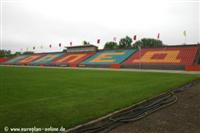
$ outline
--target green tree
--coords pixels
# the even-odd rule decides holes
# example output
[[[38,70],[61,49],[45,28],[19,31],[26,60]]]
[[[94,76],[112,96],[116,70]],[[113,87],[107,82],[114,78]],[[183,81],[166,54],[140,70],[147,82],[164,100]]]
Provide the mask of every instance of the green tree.
[[[16,52],[11,56],[21,55],[21,52]]]
[[[15,52],[13,55],[10,50],[0,50],[0,57],[9,57],[7,58],[13,57],[17,55],[21,55],[21,52]]]
[[[104,46],[104,49],[117,49],[118,48],[118,44],[116,42],[110,41],[111,42],[106,42]]]
[[[131,48],[132,40],[129,36],[125,36],[127,37],[120,39],[119,44],[119,48]]]
[[[9,50],[0,50],[0,57],[7,57],[11,56],[11,51]]]
[[[34,54],[34,52],[32,51],[27,51],[22,54]]]
[[[133,44],[133,48],[140,48],[138,47],[145,48],[149,48],[162,47],[163,45],[162,41],[160,40],[155,39],[151,38],[142,38],[142,39],[137,41]]]

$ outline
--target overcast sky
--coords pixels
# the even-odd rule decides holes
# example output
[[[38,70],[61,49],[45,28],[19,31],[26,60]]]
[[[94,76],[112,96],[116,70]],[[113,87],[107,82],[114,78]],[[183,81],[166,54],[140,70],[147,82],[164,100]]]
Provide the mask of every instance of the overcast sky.
[[[86,40],[93,44],[97,45],[96,40],[101,38],[101,44],[97,44],[101,49],[106,41],[112,41],[113,37],[117,37],[117,41],[122,37],[128,35],[131,37],[136,34],[138,39],[145,37],[156,38],[158,33],[160,33],[160,39],[166,44],[180,44],[184,43],[183,30],[187,31],[186,43],[195,43],[200,42],[200,0],[1,0],[1,47],[4,49],[9,49],[13,51],[18,51],[23,48],[23,51],[27,49],[32,50],[33,46],[36,46],[36,52],[58,51],[63,49],[58,47],[58,43],[62,43],[62,47],[69,46],[69,42],[73,42],[73,45],[81,45],[83,40]],[[52,44],[52,49],[48,48],[49,44]],[[43,49],[39,49],[42,44]]]

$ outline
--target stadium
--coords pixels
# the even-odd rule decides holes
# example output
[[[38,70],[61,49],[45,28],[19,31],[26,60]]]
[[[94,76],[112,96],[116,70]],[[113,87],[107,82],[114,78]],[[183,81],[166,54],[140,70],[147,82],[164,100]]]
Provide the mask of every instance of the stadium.
[[[200,52],[200,47],[197,43],[193,45],[176,45],[153,48],[105,50],[99,50],[95,45],[79,46],[74,46],[68,47],[66,52],[40,53],[19,55],[7,60],[1,59],[0,71],[4,74],[1,77],[1,86],[0,125],[4,132],[57,132],[87,133],[108,132],[123,124],[136,121],[156,111],[174,104],[179,100],[176,95],[181,92],[187,93],[188,89],[196,86],[199,90]],[[122,127],[121,132],[125,130]]]
[[[200,133],[200,0],[0,0],[0,133]]]

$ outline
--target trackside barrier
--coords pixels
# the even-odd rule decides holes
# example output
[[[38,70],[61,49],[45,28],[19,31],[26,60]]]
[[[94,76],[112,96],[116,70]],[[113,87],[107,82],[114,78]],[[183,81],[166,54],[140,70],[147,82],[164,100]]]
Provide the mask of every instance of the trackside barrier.
[[[200,65],[191,65],[189,66],[185,66],[185,71],[200,71]]]
[[[69,64],[69,67],[77,67],[77,64]]]
[[[119,64],[112,64],[111,66],[110,64],[110,68],[120,69],[121,67],[121,65]]]
[[[77,66],[82,67],[86,67],[86,65],[80,64]]]

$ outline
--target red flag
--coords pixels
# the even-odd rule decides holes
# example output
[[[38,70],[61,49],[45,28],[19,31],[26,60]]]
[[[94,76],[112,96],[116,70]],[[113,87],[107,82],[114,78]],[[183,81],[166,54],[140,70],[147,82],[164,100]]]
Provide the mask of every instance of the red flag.
[[[59,47],[61,47],[61,43],[59,43]]]
[[[72,46],[72,42],[70,42],[70,46]]]
[[[49,47],[51,48],[52,46],[50,43]]]
[[[116,43],[117,38],[115,37],[113,37],[113,41],[115,41]]]
[[[134,34],[133,40],[136,40],[137,38],[136,34],[135,36]]]
[[[160,37],[160,33],[158,33],[157,38],[158,40]]]
[[[100,42],[100,39],[97,39],[97,44],[101,43]]]

